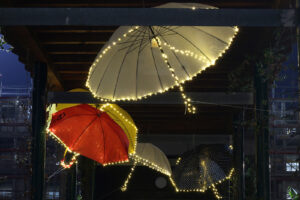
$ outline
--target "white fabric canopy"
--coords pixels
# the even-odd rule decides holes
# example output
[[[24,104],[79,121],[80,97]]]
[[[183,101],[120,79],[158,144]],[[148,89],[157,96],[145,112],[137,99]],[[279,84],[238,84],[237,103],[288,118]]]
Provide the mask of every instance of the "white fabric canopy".
[[[136,152],[135,154],[131,155],[130,156],[131,159],[136,162],[149,167],[168,176],[171,176],[172,172],[170,164],[168,159],[164,153],[159,148],[154,145],[150,143],[137,143]]]
[[[237,31],[237,27],[192,26],[143,26],[139,27],[121,26],[114,33],[108,42],[100,51],[90,69],[86,85],[96,97],[112,100],[136,100],[154,94],[163,92],[177,85],[175,79],[167,65],[166,59],[173,69],[175,74],[178,78],[178,82],[182,83],[189,80],[208,67],[214,65],[215,61],[228,49]],[[163,8],[191,8],[191,12],[197,12],[197,9],[211,9],[215,7],[199,4],[168,3],[158,7]]]

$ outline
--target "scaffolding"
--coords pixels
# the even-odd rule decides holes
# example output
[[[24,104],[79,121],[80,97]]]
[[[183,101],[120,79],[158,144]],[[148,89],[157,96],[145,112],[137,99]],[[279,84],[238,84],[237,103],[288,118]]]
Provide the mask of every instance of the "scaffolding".
[[[0,172],[0,200],[7,200],[11,199],[16,200],[23,200],[30,199],[31,186],[31,106],[30,87],[25,90],[29,92],[16,93],[19,89],[12,88],[8,90],[1,88],[2,93],[0,97]]]
[[[271,191],[271,199],[276,200],[289,199],[287,192],[289,186],[295,189],[299,192],[300,190],[300,177],[299,170],[300,154],[299,150],[300,138],[299,115],[298,110],[299,106],[298,99],[298,88],[291,84],[286,84],[288,81],[274,81],[274,88],[271,90],[270,105],[271,112],[269,114],[270,145],[270,157]],[[296,77],[291,76],[292,71],[286,71],[285,74],[290,83],[293,83],[293,77],[297,81]]]

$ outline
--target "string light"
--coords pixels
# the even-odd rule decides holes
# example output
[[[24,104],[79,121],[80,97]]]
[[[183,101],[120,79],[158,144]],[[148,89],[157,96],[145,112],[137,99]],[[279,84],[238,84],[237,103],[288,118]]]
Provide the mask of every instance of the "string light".
[[[177,159],[175,164],[178,165],[180,162],[182,158],[181,157],[177,157],[179,158]]]
[[[153,162],[150,161],[135,154],[130,156],[135,162],[136,162],[148,167],[157,171],[168,176],[171,176],[171,172],[167,169],[165,169],[159,166]]]
[[[102,164],[105,168],[105,166],[118,165],[123,164],[129,162],[129,159],[127,159],[125,160],[113,162],[102,163],[104,164]]]
[[[134,171],[136,167],[137,162],[134,162],[133,166],[131,168],[130,172],[127,177],[122,187],[121,186],[121,191],[123,191],[123,192],[127,190],[127,186],[129,182],[129,181],[131,178]]]
[[[176,184],[172,177],[170,176],[169,175],[169,179],[176,192],[199,192],[203,193],[210,189],[212,190],[214,194],[217,199],[222,199],[222,197],[219,193],[216,187],[218,185],[222,183],[227,180],[230,180],[234,172],[234,168],[232,168],[229,173],[226,177],[212,184],[208,187],[193,189],[179,189]]]
[[[212,184],[212,190],[214,194],[217,199],[222,199],[222,197],[219,193],[214,184]]]
[[[63,146],[66,150],[67,151],[73,154],[74,154],[72,158],[71,159],[70,163],[68,164],[65,163],[65,159],[62,159],[60,163],[60,165],[64,168],[69,168],[75,163],[77,163],[77,158],[80,154],[71,150],[62,140],[49,130],[48,126],[46,129],[46,131],[51,138],[53,139],[58,143]]]
[[[88,87],[92,94],[95,98],[99,98],[102,101],[106,102],[113,101],[111,102],[120,101],[124,101],[139,100],[160,93],[162,93],[174,88],[174,86],[164,88],[156,92],[152,92],[135,97],[136,96],[130,97],[116,98],[110,99],[99,97],[93,89],[91,88],[90,83],[91,75],[92,73],[95,69],[96,65],[104,55],[105,53],[111,49],[112,49],[111,45],[109,45],[99,54],[93,63],[89,70],[88,77],[86,82],[86,86]],[[179,78],[178,80],[179,84],[174,84],[178,86],[186,81],[192,80],[196,75],[200,73],[208,67],[215,65],[216,60],[223,55],[230,46],[232,42],[238,31],[238,27],[234,26],[236,27],[233,27],[233,32],[234,30],[233,36],[228,39],[228,45],[225,47],[223,51],[219,53],[218,57],[211,61],[208,61],[207,58],[203,57],[202,55],[198,55],[188,50],[181,50],[171,46],[167,44],[165,45],[172,47],[173,52],[188,56],[198,60],[202,62],[206,63],[206,65],[199,69],[199,71],[192,74],[184,80],[179,81]],[[123,38],[125,38],[130,34],[131,34],[141,27],[137,26],[133,28],[130,28],[123,36]],[[196,113],[196,108],[193,107],[192,104],[187,102],[186,105],[189,107],[188,112],[192,113]],[[116,45],[123,40],[120,36],[117,41],[112,41],[112,46],[116,46]],[[183,87],[179,87],[182,93],[183,91]],[[151,45],[155,45],[153,43],[153,38],[151,41]],[[169,67],[167,69],[171,70]]]
[[[165,64],[166,64],[168,68],[171,73],[171,75],[175,81],[176,86],[179,86],[179,89],[182,97],[187,108],[188,113],[191,113],[195,114],[196,112],[196,107],[191,104],[191,102],[190,98],[187,97],[184,91],[184,89],[182,85],[182,82],[181,84],[178,77],[175,73],[175,71],[174,69],[170,64],[168,60],[168,56],[165,54],[163,49],[158,38],[159,37],[154,37],[157,43],[160,50],[160,52]],[[152,28],[150,28],[153,34],[154,35]]]
[[[72,157],[70,162],[68,163],[70,164],[66,164],[65,161],[65,159],[62,159],[60,163],[60,165],[64,168],[69,168],[75,163],[77,163],[77,156],[80,154],[74,154],[73,157]]]
[[[134,162],[133,167],[132,165],[131,170],[126,179],[122,187],[121,186],[121,191],[123,191],[123,192],[127,190],[127,186],[129,182],[136,167],[137,163],[148,167],[165,175],[169,177],[171,177],[171,172],[167,169],[165,169],[150,161],[135,154],[134,155],[130,155],[130,158],[135,161]]]

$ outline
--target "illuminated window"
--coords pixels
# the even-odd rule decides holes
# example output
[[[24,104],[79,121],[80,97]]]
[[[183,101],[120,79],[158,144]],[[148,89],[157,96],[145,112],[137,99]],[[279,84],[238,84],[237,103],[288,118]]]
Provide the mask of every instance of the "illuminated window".
[[[291,172],[299,171],[299,163],[297,162],[287,162],[286,165],[286,171]]]
[[[286,128],[285,131],[286,136],[287,135],[296,134],[297,131],[296,128]]]

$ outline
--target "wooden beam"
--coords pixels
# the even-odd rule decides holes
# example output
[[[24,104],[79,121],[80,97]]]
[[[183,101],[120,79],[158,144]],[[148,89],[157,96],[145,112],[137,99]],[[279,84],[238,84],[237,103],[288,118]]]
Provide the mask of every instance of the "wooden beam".
[[[106,41],[42,41],[41,44],[46,45],[58,45],[56,44],[61,45],[80,45],[97,44],[102,45],[106,43]]]
[[[174,26],[237,26],[262,27],[293,27],[297,26],[296,22],[297,16],[295,9],[216,9],[198,9],[194,10],[183,8],[99,8],[0,8],[0,25],[6,26],[17,25],[58,25],[73,26],[77,25],[82,26],[97,26],[140,25],[145,26],[154,25],[163,26],[167,25]]]
[[[83,51],[92,52],[99,52],[103,45],[99,44],[60,44],[52,45],[54,44],[50,44],[48,45],[43,45],[44,49],[48,51],[49,53],[54,52],[68,52],[72,51],[77,52]]]
[[[16,0],[18,7],[154,7],[169,2],[168,0],[152,1],[143,1],[133,0],[126,2],[119,0],[111,0],[107,3],[102,1],[85,2],[68,1],[54,0],[46,0],[40,2],[36,2],[31,0]],[[266,0],[258,1],[260,2],[247,0],[237,2],[233,0],[229,1],[217,1],[205,0],[201,0],[201,3],[206,4],[212,5],[218,7],[230,7],[228,8],[237,7],[256,7],[254,8],[271,7],[271,2]],[[185,3],[185,0],[179,0],[175,1]]]
[[[52,63],[55,65],[69,65],[78,64],[89,65],[89,67],[92,63],[92,61],[60,61]]]
[[[92,51],[55,51],[53,52],[49,52],[50,55],[92,55],[96,56],[98,52]]]
[[[77,54],[75,55],[71,54],[68,54],[64,55],[52,55],[51,58],[54,64],[55,63],[68,61],[75,62],[93,62],[96,57],[96,55],[90,54],[85,54],[78,56]]]
[[[173,155],[179,155],[183,152],[190,150],[193,147],[203,144],[225,144],[229,145],[230,144],[231,136],[222,134],[216,135],[204,135],[192,134],[188,135],[184,134],[178,135],[165,135],[167,134],[156,135],[148,134],[150,135],[140,134],[139,138],[139,142],[149,142],[155,145],[161,149],[165,154],[170,156]]]
[[[243,105],[253,105],[253,93],[235,93],[231,94],[221,93],[193,93],[187,93],[187,97],[188,96],[197,104],[220,104]],[[48,92],[48,102],[51,103],[100,103],[100,100],[96,99],[92,97],[91,93],[86,92]],[[182,101],[180,93],[173,93],[169,92],[164,94],[157,95],[138,101],[119,102],[119,104],[163,104],[167,105],[178,104],[182,104]]]
[[[104,42],[108,41],[112,33],[111,32],[107,33],[94,33],[90,32],[84,33],[76,33],[72,32],[68,33],[40,33],[36,32],[39,40],[42,42],[88,42],[92,43],[97,42]]]
[[[46,26],[48,27],[41,26],[35,27],[37,26],[32,26],[31,29],[39,33],[74,33],[78,34],[87,33],[112,33],[119,27],[113,26],[100,26],[102,27],[97,26],[93,27],[79,26],[66,27],[62,26],[58,27],[54,26]]]

